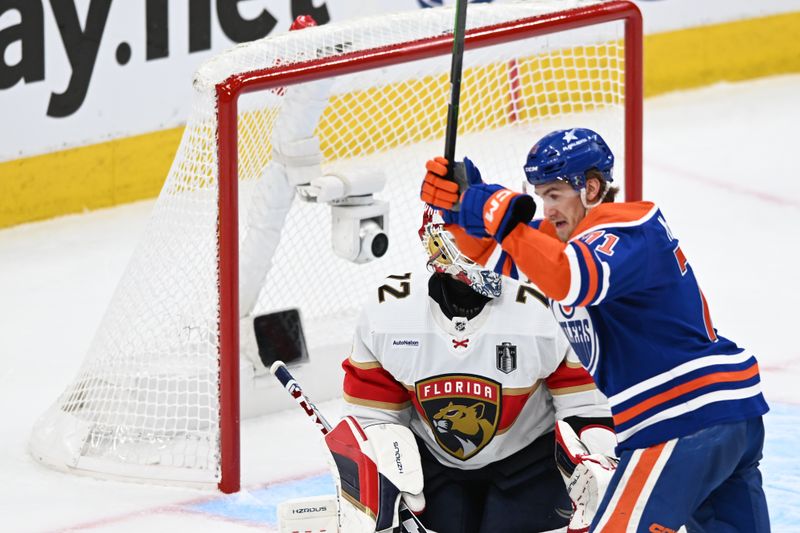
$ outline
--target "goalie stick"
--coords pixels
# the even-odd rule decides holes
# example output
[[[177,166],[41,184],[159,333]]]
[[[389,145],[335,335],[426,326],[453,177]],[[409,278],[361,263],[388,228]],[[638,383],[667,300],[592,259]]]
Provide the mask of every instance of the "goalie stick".
[[[304,411],[323,435],[329,433],[332,427],[318,409],[305,394],[302,388],[289,371],[283,361],[278,360],[271,365],[270,371],[278,380]],[[416,516],[406,505],[401,497],[398,510],[400,525],[399,529],[400,533],[429,533]]]

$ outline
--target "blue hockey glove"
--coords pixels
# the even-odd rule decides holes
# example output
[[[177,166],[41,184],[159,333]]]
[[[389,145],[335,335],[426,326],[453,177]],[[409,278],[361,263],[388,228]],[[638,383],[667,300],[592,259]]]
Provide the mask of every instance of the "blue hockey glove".
[[[445,224],[459,224],[459,214],[460,213],[445,209],[437,209],[438,213],[441,215],[442,219]]]
[[[481,183],[468,187],[461,199],[461,209],[458,215],[458,224],[464,228],[468,234],[477,237],[493,236],[499,243],[520,223],[529,223],[535,214],[536,206],[531,196],[514,192],[499,185]]]
[[[455,162],[453,169],[453,178],[459,186],[459,199],[463,198],[464,193],[472,186],[484,183],[483,182],[479,169],[473,164],[471,160],[465,157],[463,162]],[[460,210],[461,202],[460,200],[453,206],[452,210],[457,212]]]

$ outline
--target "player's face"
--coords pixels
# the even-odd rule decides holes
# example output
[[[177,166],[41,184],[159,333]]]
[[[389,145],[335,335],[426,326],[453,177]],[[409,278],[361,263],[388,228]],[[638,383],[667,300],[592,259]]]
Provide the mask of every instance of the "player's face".
[[[586,215],[586,210],[581,201],[579,193],[567,183],[562,181],[556,181],[549,183],[535,186],[535,194],[542,199],[544,207],[544,217],[552,223],[560,240],[566,242],[576,227]]]

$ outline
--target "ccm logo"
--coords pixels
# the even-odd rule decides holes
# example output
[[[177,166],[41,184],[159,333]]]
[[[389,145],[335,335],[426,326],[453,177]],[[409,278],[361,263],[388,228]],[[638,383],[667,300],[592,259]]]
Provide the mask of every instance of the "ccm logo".
[[[511,190],[501,190],[496,193],[490,198],[488,206],[484,214],[484,218],[486,222],[494,222],[494,217],[497,210],[505,201],[507,198],[513,194]]]

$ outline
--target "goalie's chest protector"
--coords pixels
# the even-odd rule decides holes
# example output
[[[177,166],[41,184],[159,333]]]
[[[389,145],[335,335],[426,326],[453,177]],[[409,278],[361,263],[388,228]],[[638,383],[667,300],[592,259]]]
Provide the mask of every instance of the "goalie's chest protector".
[[[412,425],[442,462],[468,468],[476,468],[510,455],[553,428],[554,414],[551,397],[543,382],[562,362],[568,347],[547,307],[546,300],[528,286],[505,280],[501,297],[489,302],[481,313],[473,319],[447,318],[427,293],[427,276],[418,274],[412,277],[409,294],[375,306],[370,316],[370,345],[382,367],[407,389],[417,415]]]

